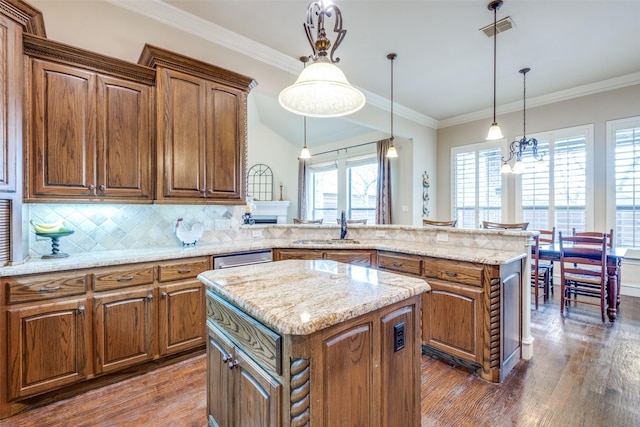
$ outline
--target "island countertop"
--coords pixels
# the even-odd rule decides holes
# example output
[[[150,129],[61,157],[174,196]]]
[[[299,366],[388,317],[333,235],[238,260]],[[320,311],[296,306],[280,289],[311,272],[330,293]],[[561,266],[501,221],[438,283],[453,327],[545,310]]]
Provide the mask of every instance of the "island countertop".
[[[210,290],[218,294],[279,333],[290,335],[307,335],[331,326],[428,291],[430,287],[425,280],[400,275],[364,267],[325,260],[288,260],[275,263],[258,264],[235,269],[213,270],[201,273],[198,278]]]

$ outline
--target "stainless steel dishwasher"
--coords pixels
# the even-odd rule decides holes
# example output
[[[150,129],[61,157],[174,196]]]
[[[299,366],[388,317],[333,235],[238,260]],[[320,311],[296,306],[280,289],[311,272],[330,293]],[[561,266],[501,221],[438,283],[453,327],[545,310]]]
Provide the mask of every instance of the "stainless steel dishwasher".
[[[255,251],[239,253],[227,255],[215,256],[214,259],[214,269],[223,269],[263,263],[272,262],[272,252],[269,250],[264,250],[260,251]]]

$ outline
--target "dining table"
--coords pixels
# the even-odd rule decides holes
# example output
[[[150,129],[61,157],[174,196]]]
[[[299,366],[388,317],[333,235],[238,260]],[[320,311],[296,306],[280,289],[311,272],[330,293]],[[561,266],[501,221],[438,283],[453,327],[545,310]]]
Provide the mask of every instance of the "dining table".
[[[612,247],[614,248],[607,248],[606,258],[607,260],[607,315],[611,323],[617,318],[617,311],[620,301],[620,289],[621,265],[627,249],[625,248]],[[554,244],[543,244],[539,245],[539,260],[560,261],[561,254],[559,242]]]

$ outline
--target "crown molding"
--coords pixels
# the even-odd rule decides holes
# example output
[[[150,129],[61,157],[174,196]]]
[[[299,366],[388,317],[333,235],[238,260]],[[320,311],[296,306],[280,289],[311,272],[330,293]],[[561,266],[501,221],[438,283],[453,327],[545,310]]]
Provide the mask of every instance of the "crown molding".
[[[630,74],[568,89],[532,98],[527,98],[527,108],[538,107],[594,94],[640,84],[640,72],[635,72]],[[437,125],[437,129],[458,125],[478,120],[488,119],[492,117],[493,112],[492,108],[488,108],[482,110],[438,121]],[[497,107],[497,115],[506,114],[522,110],[522,101],[520,100],[508,104],[504,104]]]

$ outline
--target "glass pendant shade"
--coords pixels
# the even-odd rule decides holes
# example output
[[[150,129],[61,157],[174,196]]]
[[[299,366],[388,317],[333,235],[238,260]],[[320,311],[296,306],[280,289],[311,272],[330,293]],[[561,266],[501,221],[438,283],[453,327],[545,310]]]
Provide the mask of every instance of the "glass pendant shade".
[[[498,124],[494,122],[489,129],[489,131],[486,139],[489,140],[495,140],[504,138],[500,128]]]
[[[282,107],[291,112],[312,117],[338,117],[353,113],[361,109],[365,104],[366,100],[363,93],[350,85],[342,71],[335,65],[327,61],[318,60],[304,69],[294,84],[282,90],[278,98]]]
[[[391,145],[388,149],[386,155],[387,158],[397,158],[398,156],[397,150],[396,149],[394,145]]]
[[[512,172],[514,174],[521,174],[525,171],[525,167],[524,163],[520,160],[519,160],[515,162]]]
[[[310,159],[311,157],[310,151],[309,150],[306,145],[305,145],[301,151],[299,158],[302,159]]]
[[[504,174],[508,174],[512,173],[512,170],[508,162],[504,162],[501,168],[501,173]]]

